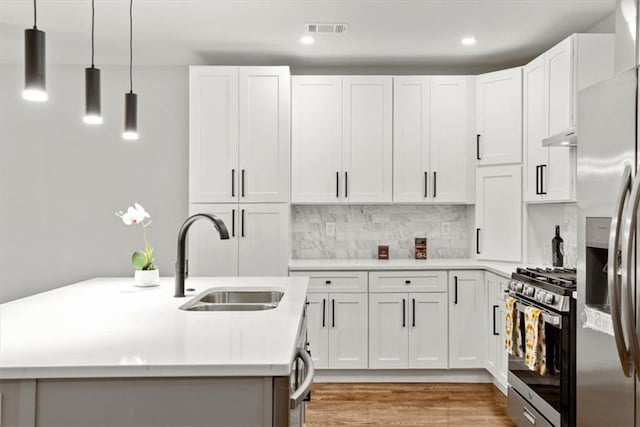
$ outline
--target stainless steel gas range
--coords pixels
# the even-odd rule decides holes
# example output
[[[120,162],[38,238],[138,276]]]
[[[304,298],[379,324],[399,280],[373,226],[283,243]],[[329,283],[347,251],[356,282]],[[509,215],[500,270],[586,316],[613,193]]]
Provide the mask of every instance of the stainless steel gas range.
[[[513,275],[507,291],[516,301],[515,305],[520,321],[520,331],[522,338],[522,356],[510,354],[508,366],[508,415],[519,426],[575,426],[575,401],[576,301],[572,296],[576,288],[576,270],[559,268],[552,269],[530,268],[518,268]],[[525,348],[525,328],[524,313],[527,307],[533,306],[542,310],[541,316],[546,338],[546,371],[544,375],[529,369],[525,364],[524,358]]]

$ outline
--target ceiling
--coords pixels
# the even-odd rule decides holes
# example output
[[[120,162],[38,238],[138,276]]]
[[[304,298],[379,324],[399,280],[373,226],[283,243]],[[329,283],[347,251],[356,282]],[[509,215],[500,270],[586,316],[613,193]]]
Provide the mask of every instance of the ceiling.
[[[134,61],[136,65],[179,64],[259,64],[264,65],[283,64],[298,67],[432,67],[486,70],[522,64],[571,33],[585,31],[612,13],[616,0],[259,0],[134,0]],[[90,58],[90,0],[38,0],[38,27],[47,32],[47,54],[49,63],[72,64],[87,64]],[[128,0],[96,0],[96,65],[126,64],[128,60]],[[0,0],[0,58],[3,63],[21,63],[23,59],[23,30],[32,26],[32,2],[28,0]],[[341,35],[317,35],[314,45],[304,46],[298,41],[304,30],[304,23],[349,23],[348,33]],[[479,41],[474,47],[462,46],[460,39],[471,34]]]

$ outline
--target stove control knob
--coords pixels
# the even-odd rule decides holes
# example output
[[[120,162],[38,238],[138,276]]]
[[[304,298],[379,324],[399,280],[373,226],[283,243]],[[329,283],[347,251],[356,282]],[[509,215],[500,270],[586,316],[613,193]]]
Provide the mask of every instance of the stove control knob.
[[[544,302],[548,304],[554,304],[555,300],[555,296],[553,294],[549,293],[547,293],[545,297]]]
[[[520,282],[515,282],[515,290],[518,292],[522,292],[524,287],[524,284]]]
[[[545,297],[545,293],[541,291],[540,291],[536,294],[535,299],[540,302],[542,302],[543,301]]]
[[[535,289],[531,287],[527,287],[524,292],[525,295],[531,297],[533,297],[535,293]]]

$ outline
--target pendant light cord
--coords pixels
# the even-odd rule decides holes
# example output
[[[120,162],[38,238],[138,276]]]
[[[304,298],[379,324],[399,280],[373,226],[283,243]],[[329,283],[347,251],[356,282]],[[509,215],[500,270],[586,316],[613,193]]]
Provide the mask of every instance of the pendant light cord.
[[[36,0],[33,1],[34,6],[33,10],[34,10],[33,14],[34,20],[34,24],[33,28],[36,29],[37,29],[37,9]]]
[[[130,20],[130,59],[129,73],[130,81],[130,93],[133,93],[133,74],[132,70],[133,64],[133,40],[132,42],[133,34],[133,16],[132,12],[133,4],[133,0],[130,0],[129,14]]]
[[[95,19],[95,0],[92,0],[92,13],[91,34],[91,68],[94,68],[94,39]]]

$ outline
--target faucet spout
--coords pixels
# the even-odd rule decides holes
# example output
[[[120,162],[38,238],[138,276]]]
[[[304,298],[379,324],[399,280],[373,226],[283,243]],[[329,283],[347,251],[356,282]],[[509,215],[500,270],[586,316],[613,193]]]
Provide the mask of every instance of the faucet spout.
[[[191,216],[185,220],[178,233],[177,246],[176,277],[175,275],[175,297],[185,297],[185,282],[188,272],[188,262],[186,258],[186,244],[188,232],[192,224],[198,220],[205,218],[211,221],[218,232],[221,240],[225,240],[229,239],[229,233],[223,221],[219,218],[212,214],[204,213],[200,213]]]

